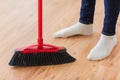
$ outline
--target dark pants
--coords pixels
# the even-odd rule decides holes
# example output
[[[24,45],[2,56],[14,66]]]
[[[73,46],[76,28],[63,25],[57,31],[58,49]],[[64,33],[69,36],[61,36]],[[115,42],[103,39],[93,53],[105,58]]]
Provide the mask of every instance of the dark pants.
[[[112,36],[110,35],[115,35],[116,25],[120,9],[120,0],[104,0],[105,10],[105,15],[103,27],[102,33],[105,35]],[[81,9],[79,22],[83,23],[84,24],[93,24],[94,17],[94,13],[96,0],[82,0],[82,4]]]

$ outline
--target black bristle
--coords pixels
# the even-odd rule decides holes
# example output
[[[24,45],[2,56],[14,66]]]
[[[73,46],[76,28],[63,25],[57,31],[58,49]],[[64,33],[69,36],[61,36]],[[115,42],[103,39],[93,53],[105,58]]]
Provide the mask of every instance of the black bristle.
[[[73,62],[77,59],[74,58],[66,52],[66,49],[63,49],[61,50],[56,53],[48,52],[46,52],[42,53],[44,52],[35,53],[25,54],[21,51],[15,51],[14,55],[9,63],[10,66],[39,66],[50,65],[54,65],[68,63]]]

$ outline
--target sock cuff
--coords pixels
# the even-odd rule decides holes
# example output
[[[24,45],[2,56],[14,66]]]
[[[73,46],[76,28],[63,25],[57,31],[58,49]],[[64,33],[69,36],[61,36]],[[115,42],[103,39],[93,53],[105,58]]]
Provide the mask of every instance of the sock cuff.
[[[78,23],[78,24],[83,25],[88,27],[91,26],[93,26],[93,24],[86,24],[79,22]],[[89,25],[90,26],[88,26],[88,25]]]
[[[116,35],[109,36],[102,34],[101,33],[101,38],[104,39],[113,39],[117,40],[117,39]]]

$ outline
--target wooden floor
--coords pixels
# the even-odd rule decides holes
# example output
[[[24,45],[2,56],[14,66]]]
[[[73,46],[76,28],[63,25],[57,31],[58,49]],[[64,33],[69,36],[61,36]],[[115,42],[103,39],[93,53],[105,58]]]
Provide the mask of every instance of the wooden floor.
[[[37,39],[37,0],[0,0],[0,49],[0,80],[120,80],[120,44],[117,45],[112,52],[110,56],[103,60],[99,61],[90,61],[85,58],[88,54],[90,50],[97,42],[100,36],[101,31],[102,29],[104,14],[104,9],[103,0],[97,0],[95,15],[94,26],[94,34],[90,36],[77,36],[68,38],[60,39],[56,39],[52,37],[53,33],[61,29],[69,26],[77,22],[79,17],[80,3],[81,0],[43,0],[44,2],[44,32],[44,42],[61,46],[65,46],[70,54],[71,55],[77,59],[77,61],[73,63],[61,65],[51,66],[30,67],[12,67],[8,65],[8,64],[10,60],[13,55],[14,49],[17,48],[23,47],[31,44],[35,44]],[[117,26],[117,33],[118,41],[120,41],[120,29],[120,18],[119,18]]]

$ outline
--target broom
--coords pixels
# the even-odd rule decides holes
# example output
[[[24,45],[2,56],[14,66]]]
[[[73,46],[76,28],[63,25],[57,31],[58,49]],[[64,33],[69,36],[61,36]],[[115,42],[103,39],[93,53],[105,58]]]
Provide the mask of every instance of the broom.
[[[66,48],[62,47],[58,47],[53,45],[45,44],[43,44],[42,33],[42,0],[38,0],[38,44],[33,45],[23,48],[19,48],[15,50],[14,55],[9,63],[10,66],[37,66],[50,65],[54,65],[68,63],[76,61],[74,60],[76,59],[71,56],[66,52]]]

